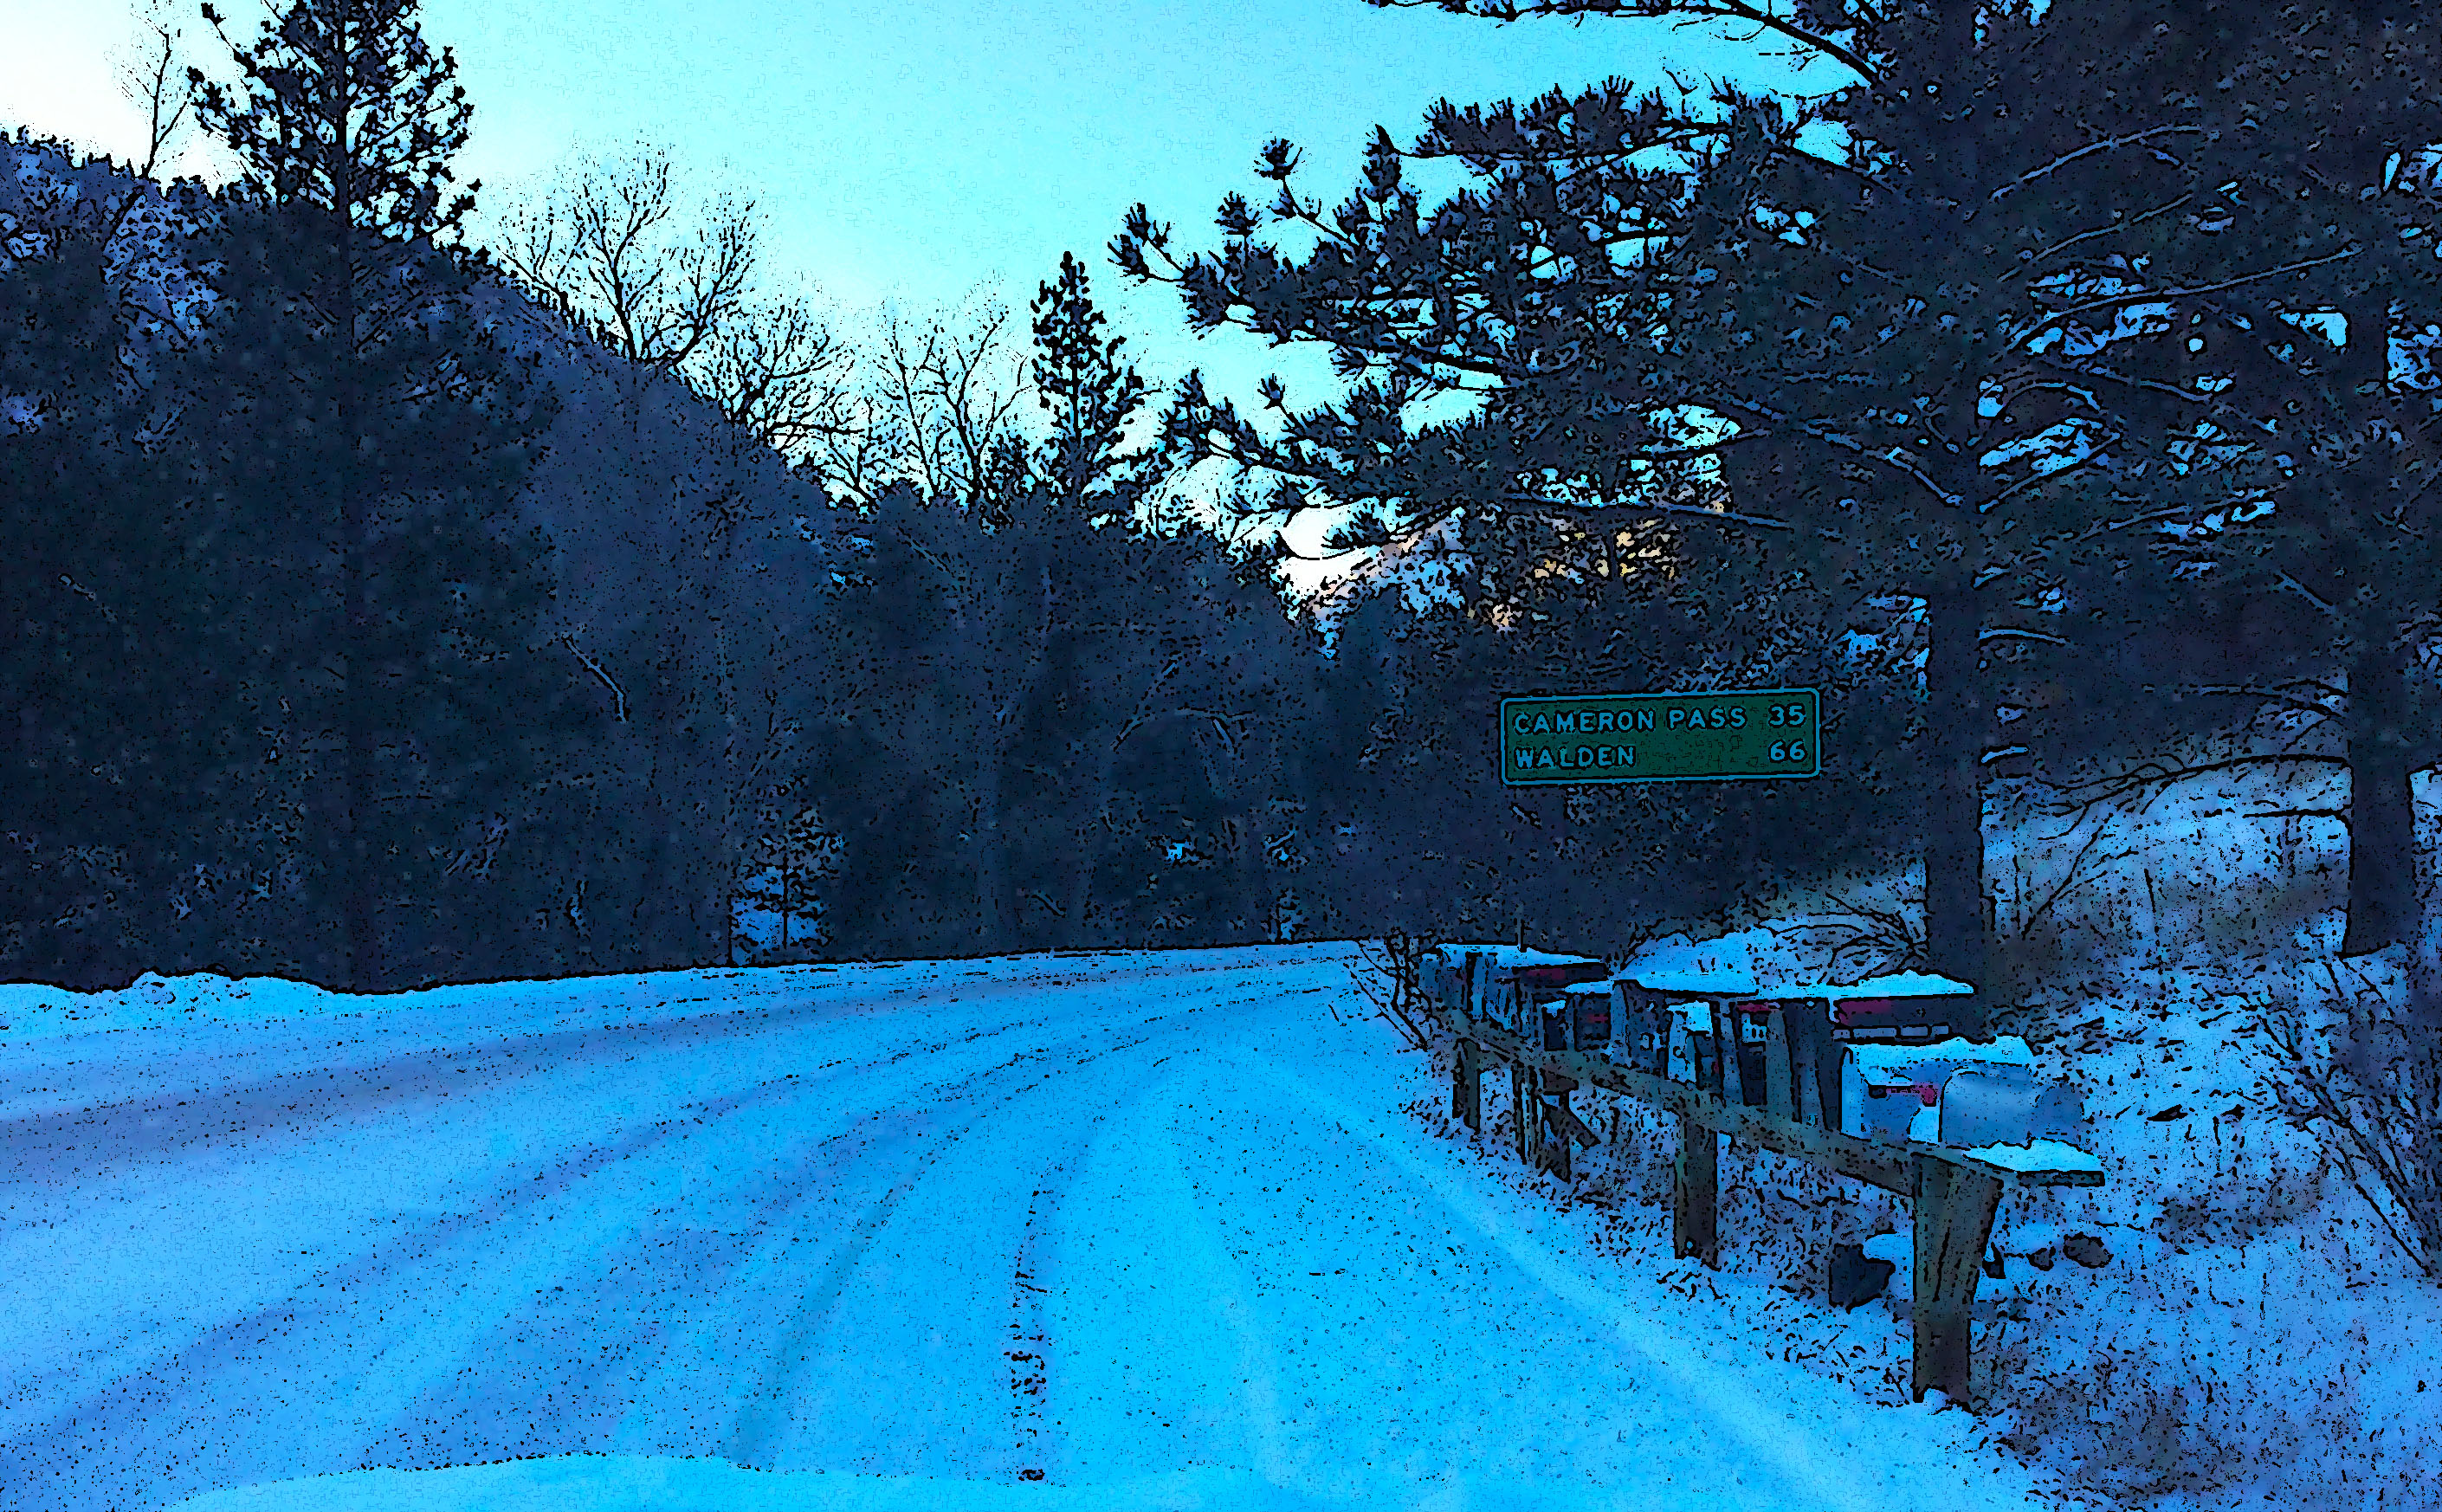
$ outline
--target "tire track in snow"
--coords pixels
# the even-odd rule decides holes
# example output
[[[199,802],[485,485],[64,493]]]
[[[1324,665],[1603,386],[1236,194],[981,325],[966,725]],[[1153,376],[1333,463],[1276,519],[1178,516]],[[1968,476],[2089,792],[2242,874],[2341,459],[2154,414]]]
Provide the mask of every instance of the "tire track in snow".
[[[946,1151],[987,1121],[1007,1115],[1009,1101],[1050,1086],[1049,1074],[1016,1086],[997,1101],[980,1102],[975,1112],[922,1145],[911,1147],[914,1158],[897,1182],[859,1211],[850,1240],[832,1254],[818,1276],[802,1291],[789,1325],[729,1438],[725,1457],[749,1466],[767,1461],[775,1440],[787,1425],[797,1383],[813,1358],[814,1342],[843,1300],[851,1275],[866,1259],[889,1220]],[[928,1088],[929,1101],[943,1101],[951,1093],[975,1102],[977,1090],[997,1091],[984,1085],[988,1078],[1021,1070],[1043,1054],[1023,1055],[985,1072]],[[1093,1065],[1147,1045],[1155,1036],[1139,1035],[1072,1059],[1073,1067]]]
[[[1170,1232],[1184,1246],[1180,1258],[1220,1313],[1237,1345],[1240,1383],[1238,1402],[1244,1426],[1248,1466],[1272,1485],[1287,1485],[1295,1473],[1282,1448],[1278,1354],[1252,1303],[1243,1268],[1230,1254],[1220,1230],[1186,1175],[1186,1161],[1177,1145],[1168,1108],[1154,1107],[1140,1132],[1157,1175],[1148,1190],[1157,1193],[1176,1220]]]
[[[193,1025],[0,1045],[0,1097],[20,1105],[0,1113],[0,1143],[13,1154],[0,1186],[92,1179],[103,1169],[58,1159],[90,1156],[97,1138],[106,1134],[116,1155],[131,1158],[178,1153],[277,1127],[303,1133],[307,1121],[399,1112],[404,1105],[470,1090],[458,1077],[483,1070],[520,1079],[614,1055],[695,1047],[782,1030],[839,1028],[919,1003],[972,1003],[1010,995],[1037,996],[1051,989],[1139,986],[1218,973],[1263,975],[1278,968],[1228,961],[1181,964],[1129,958],[1077,961],[1032,975],[991,978],[980,966],[952,975],[955,961],[939,963],[936,975],[844,990],[840,982],[811,976],[797,989],[737,1006],[716,993],[665,998],[630,1011],[652,1015],[638,1021],[525,1028],[503,1034],[492,1027],[434,1024],[471,1010],[462,1003],[337,1014],[322,1019]],[[225,1079],[231,1057],[288,1066],[238,1083]],[[149,1061],[136,1053],[149,1035],[175,1036],[166,1054]],[[358,1059],[333,1056],[332,1047],[372,1044],[372,1053]],[[20,1084],[38,1075],[55,1085],[37,1089]],[[413,1042],[407,1047],[379,1044],[396,1037]],[[186,1076],[221,1074],[186,1085]],[[580,1009],[555,1004],[562,1017]]]
[[[856,1087],[859,1102],[879,1101],[893,1105],[893,1115],[863,1120],[801,1147],[811,1156],[854,1143],[858,1148],[850,1169],[869,1170],[877,1141],[897,1147],[911,1158],[893,1183],[858,1206],[848,1242],[827,1259],[819,1288],[834,1292],[866,1256],[884,1227],[940,1154],[973,1128],[978,1119],[939,1134],[920,1127],[932,1121],[926,1109],[1054,1059],[1067,1065],[1087,1065],[1130,1046],[1111,1046],[1079,1055],[1075,1039],[1064,1045],[1033,1047],[960,1077],[916,1080],[893,1088]],[[802,1178],[814,1162],[807,1159],[787,1179],[758,1171],[748,1182],[697,1198],[709,1206],[742,1196],[756,1186],[778,1185],[790,1193],[756,1223],[753,1252],[734,1257],[717,1276],[696,1275],[692,1292],[733,1296],[777,1273],[796,1257],[789,1219],[830,1193]],[[802,1094],[814,1084],[792,1076],[738,1096],[704,1104],[694,1124],[703,1126],[761,1103]],[[751,1465],[759,1456],[761,1414],[752,1405],[742,1410],[723,1453],[737,1463]],[[851,1082],[940,1048],[940,1045],[913,1047],[853,1066],[843,1066],[821,1082]],[[559,1374],[557,1382],[577,1397],[593,1394],[626,1361],[598,1357],[588,1372]],[[959,1044],[1043,1027],[1041,1022],[977,1029],[961,1038]],[[503,1442],[483,1451],[507,1455],[525,1451],[527,1446]],[[663,1138],[691,1136],[694,1130],[671,1120]],[[1050,1084],[1048,1077],[1017,1085],[1019,1096]],[[822,1168],[839,1170],[842,1162],[826,1159]],[[427,1404],[436,1414],[446,1401]],[[663,1355],[675,1346],[665,1339]]]
[[[1037,1284],[1039,1242],[1052,1210],[1045,1205],[1046,1196],[1056,1196],[1052,1186],[1036,1186],[1030,1193],[1022,1233],[1013,1257],[1010,1329],[1011,1442],[1020,1481],[1043,1481],[1047,1475],[1042,1431],[1045,1394],[1049,1379],[1048,1354],[1051,1344],[1047,1311],[1041,1299],[1048,1289]],[[1090,1135],[1077,1141],[1038,1179],[1047,1180],[1063,1174],[1090,1140]]]
[[[228,1375],[265,1361],[247,1347],[345,1325],[356,1310],[343,1299],[411,1272],[428,1257],[508,1226],[614,1164],[637,1157],[726,1115],[792,1093],[793,1077],[699,1105],[692,1118],[662,1119],[619,1139],[600,1142],[560,1157],[531,1178],[501,1185],[467,1210],[427,1222],[315,1278],[312,1298],[303,1287],[208,1330],[203,1336],[82,1396],[32,1429],[0,1440],[0,1463],[21,1466],[45,1458],[44,1450],[92,1434],[106,1443],[128,1437],[187,1439],[213,1445],[216,1415],[225,1409],[210,1387]],[[410,1339],[382,1353],[384,1375],[403,1376],[454,1348],[451,1339]],[[404,1426],[379,1436],[411,1442]],[[519,1274],[503,1289],[523,1290],[526,1277]],[[597,1377],[616,1369],[620,1361],[602,1361]],[[169,1416],[166,1434],[156,1424]]]
[[[999,1064],[961,1077],[916,1080],[888,1095],[903,1102],[941,1099],[1056,1058],[1079,1066],[1140,1045],[1145,1037],[1076,1055],[1078,1031],[1089,1037],[1106,1029],[1113,1006],[1091,993],[1071,1012],[972,1029],[964,1035],[902,1047],[887,1056],[843,1057],[816,1069],[682,1106],[678,1115],[555,1157],[536,1175],[502,1183],[466,1211],[426,1222],[313,1279],[314,1299],[302,1285],[81,1395],[27,1430],[0,1441],[0,1465],[27,1467],[81,1447],[133,1438],[214,1442],[218,1408],[180,1415],[177,1403],[213,1395],[210,1385],[261,1358],[251,1347],[319,1326],[325,1332],[349,1321],[356,1304],[342,1301],[396,1280],[428,1255],[523,1219],[532,1227],[534,1209],[614,1165],[749,1108],[804,1095],[811,1086],[877,1074],[915,1058],[984,1040],[1061,1028],[1072,1031],[1061,1044],[1028,1047]],[[149,1495],[161,1478],[126,1466],[118,1475],[103,1475],[125,1494]],[[76,1455],[86,1466],[68,1504],[89,1505],[98,1456]],[[860,1257],[904,1191],[869,1217],[854,1251]],[[573,1387],[595,1387],[625,1361],[598,1360],[591,1380],[568,1381]],[[405,1353],[428,1357],[450,1350],[445,1339]],[[798,1027],[782,1022],[756,1025],[769,1033]],[[852,1258],[832,1266],[833,1291]],[[1214,1004],[1200,993],[1188,1013]],[[1022,1091],[1047,1084],[1048,1077],[1018,1088]]]
[[[472,1236],[477,1230],[504,1225],[546,1201],[564,1194],[609,1166],[634,1158],[735,1112],[802,1094],[805,1085],[870,1074],[947,1047],[945,1043],[902,1048],[893,1054],[854,1063],[845,1058],[817,1066],[812,1073],[790,1073],[740,1092],[679,1105],[672,1115],[643,1125],[615,1139],[598,1141],[557,1155],[530,1177],[520,1175],[476,1197],[470,1208],[412,1226],[347,1262],[322,1269],[311,1280],[314,1289],[349,1292],[406,1267],[420,1257]],[[264,1335],[296,1323],[300,1298],[292,1295],[228,1321],[182,1350],[154,1362],[143,1374],[191,1378],[225,1352],[226,1343],[248,1334]],[[958,1043],[1041,1027],[1020,1024],[973,1031]],[[101,1405],[99,1398],[86,1398],[63,1415],[82,1416]],[[909,1093],[918,1098],[937,1089],[920,1082]],[[1039,1057],[1036,1052],[1021,1052],[1010,1065]]]
[[[1066,1144],[1060,1155],[1044,1168],[1030,1197],[1024,1227],[1013,1257],[1010,1359],[1011,1363],[1011,1443],[1021,1481],[1047,1480],[1054,1452],[1045,1443],[1044,1421],[1056,1346],[1046,1303],[1049,1289],[1035,1284],[1041,1273],[1041,1250],[1065,1198],[1066,1181],[1109,1118],[1108,1106],[1099,1109],[1084,1131]]]

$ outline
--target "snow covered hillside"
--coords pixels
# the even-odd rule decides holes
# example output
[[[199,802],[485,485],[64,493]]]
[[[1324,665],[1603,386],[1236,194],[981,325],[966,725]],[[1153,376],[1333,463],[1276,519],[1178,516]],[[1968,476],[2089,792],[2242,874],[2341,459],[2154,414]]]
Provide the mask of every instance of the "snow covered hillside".
[[[1973,1376],[1978,1417],[2002,1443],[2069,1491],[2152,1512],[2265,1506],[2293,1509],[2442,1508],[2441,1375],[2428,1342],[2442,1331],[2442,1291],[2421,1276],[2385,1227],[2408,1222],[2377,1179],[2349,1170],[2323,1129],[2297,1127],[2282,1105],[2297,1085],[2273,1031],[2293,1025],[2318,1062],[2345,1046],[2351,1016],[2394,1011],[2403,995],[2404,954],[2339,959],[2347,864],[2344,778],[2297,782],[2229,773],[2076,815],[2052,815],[2033,784],[1996,783],[1987,814],[1987,878],[1997,893],[1995,1029],[2031,1043],[2041,1079],[2078,1085],[2088,1120],[2076,1143],[2102,1158],[2107,1186],[2008,1195],[1995,1232],[2006,1275],[1979,1282]],[[1722,1160],[1722,1284],[1778,1282],[1790,1290],[1792,1357],[1859,1393],[1900,1392],[1905,1370],[1910,1213],[1902,1200],[1730,1142]],[[1922,931],[1922,874],[1785,894],[1697,953],[1769,982],[1856,979],[1890,966]],[[1575,1201],[1619,1205],[1613,1227],[1646,1253],[1666,1256],[1672,1128],[1630,1104],[1617,1145],[1580,1162]],[[1822,1326],[1828,1248],[1858,1242],[1898,1266],[1886,1297]],[[2419,848],[2433,855],[2442,806],[2430,774],[2418,780]],[[2108,1260],[2093,1270],[2062,1259],[2062,1239],[2080,1232],[2098,1238]],[[1505,1116],[1482,1142],[1496,1153],[1508,1137]]]
[[[0,1111],[9,1153],[0,1254],[13,1305],[0,1311],[0,1503],[14,1508],[2025,1508],[2061,1504],[1968,1414],[1904,1407],[1785,1357],[1791,1339],[1866,1326],[1731,1270],[1716,1276],[1603,1240],[1605,1220],[1420,1121],[1448,1086],[1352,999],[1349,948],[1332,945],[683,974],[469,987],[364,1000],[273,982],[148,981],[104,1001],[13,987],[0,1005]]]

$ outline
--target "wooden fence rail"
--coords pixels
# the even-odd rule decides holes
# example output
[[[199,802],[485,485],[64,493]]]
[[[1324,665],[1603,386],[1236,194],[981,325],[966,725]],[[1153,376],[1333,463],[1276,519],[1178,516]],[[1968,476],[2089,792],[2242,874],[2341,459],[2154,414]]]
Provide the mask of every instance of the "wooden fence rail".
[[[1725,1135],[1900,1195],[1910,1202],[1913,1226],[1913,1395],[1939,1389],[1952,1401],[1967,1403],[1972,1306],[1999,1202],[2006,1192],[2019,1187],[2103,1185],[2100,1170],[2019,1170],[1942,1146],[1859,1138],[1727,1099],[1704,1086],[1652,1075],[1583,1051],[1548,1049],[1500,1024],[1478,1016],[1442,992],[1426,994],[1431,1013],[1455,1039],[1452,1112],[1481,1133],[1483,1058],[1486,1053],[1510,1065],[1520,1158],[1568,1178],[1570,1142],[1590,1147],[1601,1141],[1568,1104],[1573,1090],[1588,1085],[1631,1098],[1677,1117],[1680,1134],[1672,1197],[1673,1253],[1718,1268],[1718,1136]],[[1464,999],[1480,1001],[1470,979]]]

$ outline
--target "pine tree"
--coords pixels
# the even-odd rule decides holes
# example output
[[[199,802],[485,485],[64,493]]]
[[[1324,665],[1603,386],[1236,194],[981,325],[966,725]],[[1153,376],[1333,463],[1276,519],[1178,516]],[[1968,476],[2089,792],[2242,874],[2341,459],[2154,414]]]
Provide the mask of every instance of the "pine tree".
[[[0,511],[10,551],[0,593],[0,918],[7,920],[0,955],[11,971],[89,988],[134,975],[133,961],[158,943],[143,932],[155,916],[191,773],[174,721],[174,699],[201,670],[178,622],[185,608],[163,467],[138,439],[147,419],[145,399],[119,365],[128,332],[99,217],[76,206],[46,226],[12,226],[14,255],[0,261]]]
[[[1862,81],[1790,110],[1721,85],[1706,107],[1622,82],[1485,109],[1439,103],[1412,153],[1377,130],[1359,188],[1330,216],[1292,189],[1297,152],[1270,143],[1257,171],[1280,188],[1270,217],[1316,235],[1314,251],[1291,260],[1257,241],[1258,213],[1235,194],[1221,206],[1222,249],[1178,261],[1140,206],[1113,248],[1130,276],[1175,281],[1198,329],[1230,320],[1274,339],[1321,341],[1356,386],[1346,402],[1288,413],[1276,440],[1190,382],[1165,419],[1165,442],[1181,461],[1217,457],[1287,479],[1279,507],[1361,503],[1377,515],[1333,544],[1365,545],[1465,508],[1471,547],[1510,519],[1551,532],[1590,517],[1671,527],[1647,538],[1671,554],[1716,527],[1757,532],[1823,588],[1913,595],[1927,606],[1924,733],[1935,786],[1924,822],[1934,966],[1975,981],[1984,975],[1980,790],[1996,726],[1986,688],[1994,645],[2044,631],[2023,616],[2041,583],[2026,569],[2037,542],[2101,525],[2120,503],[2094,481],[2162,457],[2186,417],[2171,400],[2112,381],[2103,338],[2131,303],[2110,282],[2133,238],[2112,214],[2135,175],[2105,161],[2197,125],[2192,106],[2105,136],[2087,121],[2128,122],[2157,61],[2134,14],[2062,1],[2045,12],[1957,0],[1912,0],[1888,7],[1758,13],[1752,19]],[[1722,12],[1679,0],[1459,0],[1453,8],[1506,21],[1522,14],[1691,16]],[[1404,157],[1456,159],[1477,181],[1429,212],[1402,175]],[[1412,426],[1414,405],[1467,391],[1483,396],[1465,420]],[[2175,200],[2196,173],[2172,160],[2144,188]],[[1818,155],[1807,128],[1825,126],[1848,146]],[[2216,479],[2147,482],[2201,494]],[[1693,156],[1692,172],[1659,163],[1671,149]]]
[[[1066,509],[1101,520],[1132,520],[1143,498],[1161,481],[1157,450],[1121,451],[1124,427],[1145,403],[1146,383],[1119,355],[1125,338],[1098,337],[1107,319],[1092,302],[1085,268],[1072,252],[1064,252],[1057,283],[1044,282],[1031,305],[1035,349],[1030,367],[1040,407],[1049,414],[1053,433],[1044,445],[1040,469],[1049,488]]]
[[[2338,728],[2349,781],[2350,867],[2343,954],[2370,953],[2412,938],[2418,916],[2412,774],[2442,757],[2442,706],[2416,667],[2435,641],[2442,560],[2442,266],[2433,250],[2442,224],[2435,150],[2442,141],[2442,13],[2415,3],[2308,11],[2244,0],[2215,0],[2169,12],[2163,29],[2191,61],[2186,73],[2217,81],[2208,97],[2213,136],[2196,151],[2209,193],[2157,247],[2141,286],[2175,291],[2168,319],[2190,339],[2154,381],[2213,387],[2233,417],[2208,439],[2268,461],[2260,495],[2243,509],[2186,516],[2170,553],[2184,568],[2316,620],[2343,690],[2282,678],[2279,668],[2232,680],[2228,694],[2283,708],[2304,704]],[[2269,262],[2287,270],[2276,281],[2243,276]]]
[[[216,254],[232,287],[215,334],[229,365],[223,423],[258,435],[276,427],[282,445],[251,459],[230,448],[229,507],[276,499],[287,516],[258,541],[305,596],[253,605],[264,646],[282,642],[287,665],[264,697],[285,701],[274,718],[314,775],[308,831],[341,927],[334,975],[356,990],[446,968],[447,931],[422,930],[436,954],[416,964],[385,960],[384,912],[435,909],[444,879],[480,854],[486,832],[516,821],[547,759],[551,724],[570,706],[566,674],[530,656],[527,642],[548,585],[545,540],[516,524],[511,503],[556,401],[475,325],[467,297],[483,261],[449,246],[480,185],[450,197],[448,161],[464,142],[471,114],[447,49],[435,58],[414,23],[414,0],[296,0],[249,49],[230,48],[246,81],[239,96],[191,72],[201,122],[234,149],[245,173],[228,196]]]

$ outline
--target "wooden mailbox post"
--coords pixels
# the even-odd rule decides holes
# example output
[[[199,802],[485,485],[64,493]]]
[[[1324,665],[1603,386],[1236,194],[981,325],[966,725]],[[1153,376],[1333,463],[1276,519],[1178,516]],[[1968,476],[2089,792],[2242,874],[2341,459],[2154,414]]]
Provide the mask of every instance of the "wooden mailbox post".
[[[1622,983],[1615,990],[1614,1033],[1644,1025],[1651,998],[1705,999],[1714,1011],[1715,1042],[1701,1054],[1694,1083],[1656,1074],[1655,1062],[1667,1056],[1635,1040],[1618,1047],[1634,1065],[1578,1049],[1547,1047],[1540,1005],[1513,988],[1514,1024],[1537,1030],[1524,1034],[1485,1012],[1486,988],[1497,974],[1514,984],[1521,965],[1482,948],[1455,947],[1464,965],[1442,979],[1467,990],[1436,993],[1432,1011],[1457,1040],[1453,1110],[1480,1132],[1480,1055],[1485,1051],[1512,1065],[1522,1157],[1567,1174],[1567,1141],[1598,1142],[1565,1104],[1568,1091],[1584,1084],[1634,1098],[1677,1118],[1681,1135],[1672,1198],[1673,1255],[1718,1266],[1718,1136],[1727,1135],[1907,1198],[1913,1218],[1913,1394],[1938,1390],[1959,1403],[1968,1397],[1971,1309],[2000,1199],[2014,1187],[2101,1186],[2104,1175],[2096,1169],[2017,1169],[1941,1145],[1851,1137],[1840,1131],[1839,1072],[1830,1019],[1805,1010],[1791,1012],[1758,995],[1752,983]],[[1765,1009],[1779,1030],[1767,1033],[1759,1106],[1726,1093],[1738,1087],[1736,1022],[1723,1033],[1724,1016]],[[1563,1099],[1556,1111],[1541,1102],[1547,1090]],[[1546,1131],[1558,1157],[1542,1154]],[[1628,987],[1648,994],[1631,1003]]]
[[[1555,1037],[1546,1018],[1549,1001],[1571,984],[1608,978],[1608,968],[1598,960],[1511,947],[1486,946],[1465,949],[1459,961],[1443,965],[1432,980],[1443,989],[1433,996],[1436,1003],[1456,999],[1472,1018],[1513,1031],[1520,1042],[1551,1046]],[[1564,1073],[1540,1064],[1504,1055],[1510,1066],[1514,1143],[1522,1163],[1570,1178],[1572,1142],[1590,1146],[1600,1141],[1569,1106],[1577,1083]],[[1481,1039],[1461,1033],[1457,1040],[1451,1111],[1475,1132],[1481,1133]]]

